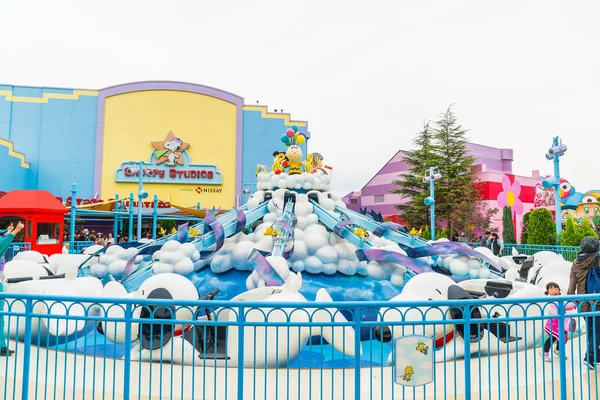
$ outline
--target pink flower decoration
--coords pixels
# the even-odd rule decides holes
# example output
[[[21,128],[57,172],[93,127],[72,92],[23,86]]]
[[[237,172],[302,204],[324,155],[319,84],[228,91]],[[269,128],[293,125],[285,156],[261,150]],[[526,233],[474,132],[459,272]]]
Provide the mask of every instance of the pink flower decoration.
[[[521,186],[519,182],[515,180],[514,183],[511,184],[509,177],[505,175],[502,180],[502,192],[499,193],[497,199],[499,207],[510,206],[516,215],[522,214],[523,210],[523,204],[519,197],[521,193]]]

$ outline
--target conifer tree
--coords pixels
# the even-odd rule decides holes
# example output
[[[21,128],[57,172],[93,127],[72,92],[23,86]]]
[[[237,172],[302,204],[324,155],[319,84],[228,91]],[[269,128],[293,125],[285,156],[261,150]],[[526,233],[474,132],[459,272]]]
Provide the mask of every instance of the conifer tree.
[[[494,214],[487,209],[486,205],[481,202],[482,198],[479,182],[472,168],[476,159],[468,153],[466,130],[458,123],[451,106],[439,117],[434,126],[434,150],[437,155],[438,166],[442,177],[436,184],[436,214],[447,221],[447,230],[450,232],[454,230],[459,231],[471,232],[474,222],[478,216],[486,214]]]
[[[522,226],[520,242],[522,244],[527,244],[528,242],[529,224],[529,220],[530,212],[528,212],[523,215]]]
[[[528,231],[527,244],[538,245],[556,245],[556,236],[554,218],[551,212],[544,208],[538,208],[530,213],[528,223]]]
[[[585,237],[592,237],[597,239],[598,237],[597,233],[595,231],[592,227],[589,219],[588,218],[584,218],[583,220],[581,230],[582,228],[582,235],[581,233],[582,238]],[[576,245],[580,244],[578,243],[579,244],[574,244]]]
[[[413,142],[415,146],[414,150],[406,151],[403,160],[410,168],[398,177],[400,178],[392,183],[399,187],[390,193],[399,194],[407,203],[396,205],[396,208],[401,211],[402,218],[409,222],[411,227],[429,226],[429,207],[424,204],[424,199],[429,196],[429,183],[422,181],[428,168],[436,166],[437,162],[437,157],[433,143],[433,132],[428,123],[423,122],[423,127],[421,131]]]
[[[407,203],[396,206],[411,226],[427,226],[429,222],[429,207],[424,205],[423,200],[429,196],[429,183],[423,181],[426,170],[431,167],[438,167],[443,178],[435,182],[435,200],[436,218],[447,221],[447,232],[463,232],[469,236],[475,231],[485,231],[490,229],[492,219],[499,209],[492,209],[482,202],[481,185],[472,169],[475,158],[468,153],[466,132],[457,122],[450,106],[433,125],[424,122],[423,128],[414,141],[416,149],[406,152],[403,161],[409,165],[409,169],[393,182],[398,188],[390,191],[403,197]]]
[[[504,243],[516,243],[516,239],[514,233],[513,214],[511,206],[504,206],[503,209],[503,216],[502,220],[503,224],[503,232],[502,234]]]

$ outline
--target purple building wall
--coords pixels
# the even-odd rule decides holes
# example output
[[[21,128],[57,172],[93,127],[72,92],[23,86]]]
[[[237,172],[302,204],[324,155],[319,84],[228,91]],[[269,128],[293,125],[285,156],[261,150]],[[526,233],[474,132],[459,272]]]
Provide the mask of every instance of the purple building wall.
[[[359,191],[352,192],[343,197],[344,203],[351,209],[357,211],[361,208],[365,208],[379,212],[384,216],[390,216],[399,214],[395,206],[404,202],[400,195],[389,193],[395,186],[391,183],[397,179],[400,174],[408,169],[408,165],[402,161],[405,153],[400,149],[363,188]],[[512,174],[513,149],[500,149],[468,142],[467,147],[468,151],[476,158],[475,165],[476,170],[480,172],[496,172],[506,174]]]

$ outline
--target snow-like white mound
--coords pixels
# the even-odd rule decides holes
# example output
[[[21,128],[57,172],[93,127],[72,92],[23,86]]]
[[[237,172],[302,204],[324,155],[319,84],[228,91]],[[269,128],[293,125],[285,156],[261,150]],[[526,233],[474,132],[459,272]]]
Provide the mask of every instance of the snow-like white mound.
[[[268,259],[284,281],[288,275],[283,269],[314,274],[321,273],[331,275],[338,273],[349,275],[361,274],[379,280],[388,279],[397,286],[403,286],[406,267],[392,262],[359,261],[356,254],[356,247],[327,228],[319,222],[308,196],[313,194],[317,194],[320,206],[332,213],[336,206],[346,208],[338,194],[314,190],[305,194],[297,193],[294,211],[297,222],[294,228],[294,252],[287,261],[287,268],[277,260]],[[268,228],[283,217],[285,189],[279,189],[271,192],[272,198],[268,204],[269,213],[264,216],[263,221],[249,234],[241,233],[226,240],[224,245],[211,260],[210,267],[214,273],[222,273],[232,269],[244,271],[253,271],[253,264],[247,260],[254,248],[266,252],[272,251],[274,242],[273,237],[264,234]],[[374,246],[405,254],[403,250],[393,242],[374,236],[371,241]],[[266,192],[259,190],[251,196],[247,204],[249,209],[254,209],[263,202]],[[246,282],[249,289],[261,286],[265,284],[257,273],[253,273]],[[291,239],[288,244],[288,250],[292,244]],[[263,172],[263,177],[268,175]]]
[[[257,178],[257,190],[289,189],[292,190],[309,190],[330,191],[331,181],[330,176],[324,173],[306,173],[290,175],[286,173],[276,174],[273,172],[266,173],[263,171],[258,173]]]
[[[193,244],[189,243],[182,244],[174,239],[165,243],[160,250],[154,253],[152,259],[156,260],[153,265],[154,274],[167,273],[176,273],[182,275],[188,275],[205,264],[200,258],[200,253],[196,249]]]
[[[108,247],[105,253],[100,255],[98,262],[90,267],[90,272],[92,276],[100,279],[104,278],[107,274],[111,274],[115,279],[119,279],[123,273],[128,261],[134,257],[137,253],[137,249],[133,248],[125,249],[117,245],[113,245]],[[135,260],[135,264],[139,264],[142,260],[143,257],[139,256]]]

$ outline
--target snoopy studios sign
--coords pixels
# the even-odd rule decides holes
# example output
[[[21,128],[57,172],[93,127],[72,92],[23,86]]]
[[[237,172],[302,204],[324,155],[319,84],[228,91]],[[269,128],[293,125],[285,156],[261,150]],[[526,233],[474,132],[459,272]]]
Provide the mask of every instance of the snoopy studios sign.
[[[161,141],[152,142],[153,149],[149,163],[143,163],[140,170],[140,163],[135,161],[123,162],[116,172],[115,182],[134,183],[139,181],[139,176],[141,172],[143,181],[149,183],[208,185],[222,185],[222,177],[216,165],[202,164],[192,164],[187,149],[190,148],[190,144],[175,136],[173,132],[169,132],[166,138]]]

